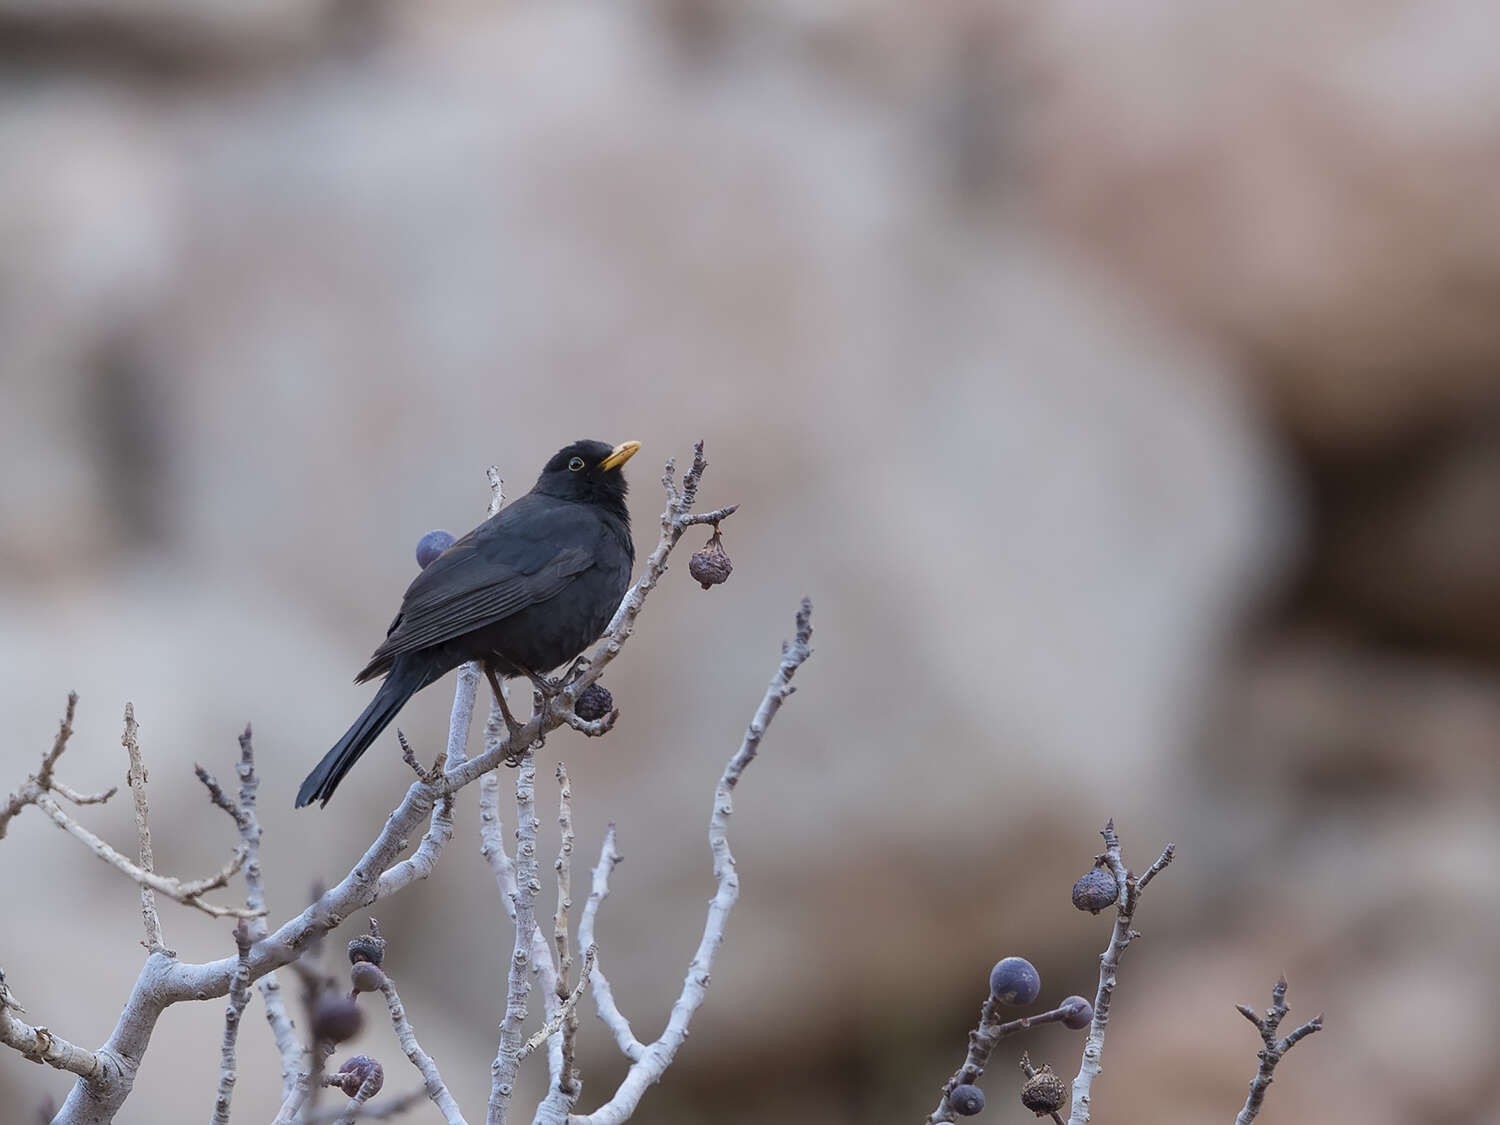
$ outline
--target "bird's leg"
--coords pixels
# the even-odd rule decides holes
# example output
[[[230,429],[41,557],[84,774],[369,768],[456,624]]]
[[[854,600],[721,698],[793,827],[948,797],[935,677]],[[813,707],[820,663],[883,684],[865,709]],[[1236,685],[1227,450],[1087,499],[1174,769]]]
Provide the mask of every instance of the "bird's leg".
[[[519,748],[519,735],[523,727],[512,715],[507,705],[505,696],[493,667],[485,663],[484,669],[508,732],[511,755],[513,757]]]

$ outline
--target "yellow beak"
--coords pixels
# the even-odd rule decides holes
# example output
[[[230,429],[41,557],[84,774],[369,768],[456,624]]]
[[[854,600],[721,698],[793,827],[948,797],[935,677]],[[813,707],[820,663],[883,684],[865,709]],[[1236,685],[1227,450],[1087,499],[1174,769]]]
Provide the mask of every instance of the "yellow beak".
[[[626,441],[616,446],[607,457],[599,463],[599,467],[606,470],[612,470],[622,465],[634,455],[641,447],[641,443],[637,441]]]

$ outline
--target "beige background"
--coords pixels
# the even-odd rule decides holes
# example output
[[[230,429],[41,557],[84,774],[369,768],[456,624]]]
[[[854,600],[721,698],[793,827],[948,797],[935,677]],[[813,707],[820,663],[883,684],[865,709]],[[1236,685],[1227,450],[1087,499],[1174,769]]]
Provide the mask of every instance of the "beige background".
[[[744,505],[725,531],[735,576],[706,594],[675,568],[608,682],[624,716],[603,742],[559,733],[546,750],[571,766],[583,854],[614,819],[626,857],[598,933],[622,1005],[643,1037],[659,1030],[696,941],[711,883],[704,832],[713,782],[759,696],[802,593],[814,597],[817,653],[741,790],[732,833],[745,889],[693,1036],[638,1121],[893,1123],[922,1120],[961,1054],[993,960],[1017,952],[1036,961],[1048,1000],[1091,989],[1108,924],[1068,905],[1109,814],[1142,866],[1171,838],[1181,857],[1148,897],[1124,972],[1096,1101],[1100,1122],[1230,1122],[1254,1068],[1255,1033],[1234,1011],[1287,972],[1298,1017],[1326,1010],[1329,1026],[1284,1064],[1263,1122],[1496,1123],[1495,849],[1500,690],[1500,8],[1481,2],[1256,4],[1147,0],[1112,5],[720,3],[325,5],[0,0],[0,709],[7,726],[4,789],[34,768],[72,687],[83,699],[63,777],[82,789],[120,781],[119,717],[128,698],[143,723],[162,868],[198,876],[221,862],[232,833],[194,788],[192,761],[229,775],[239,727],[257,728],[271,913],[279,921],[350,864],[406,782],[386,736],[323,812],[291,813],[295,785],[369,698],[349,680],[383,632],[424,530],[476,523],[491,461],[518,495],[551,451],[579,436],[646,443],[630,472],[639,549],[654,542],[660,463],[706,437],[713,463],[703,500]],[[141,960],[135,891],[31,810],[0,844],[0,965],[33,1019],[89,1046],[104,1041]],[[467,801],[438,876],[378,911],[413,1021],[471,1118],[482,1117],[509,942]],[[176,1124],[209,1116],[222,1003],[170,1010],[120,1121]],[[256,1005],[247,1020],[236,1120],[268,1120],[277,1098],[275,1060]],[[29,1121],[67,1078],[0,1053],[4,1120]],[[584,1020],[585,1108],[600,1102],[624,1068],[599,1023]],[[167,942],[194,960],[228,953],[228,929],[171,908]],[[1014,1099],[1016,1046],[995,1057],[983,1121],[1031,1121]],[[440,746],[451,686],[409,705],[400,724],[426,752]],[[385,1024],[373,1019],[355,1047],[384,1059],[393,1091],[416,1084]],[[1081,1039],[1052,1027],[1023,1045],[1071,1075]],[[125,847],[129,814],[119,801],[84,818]]]

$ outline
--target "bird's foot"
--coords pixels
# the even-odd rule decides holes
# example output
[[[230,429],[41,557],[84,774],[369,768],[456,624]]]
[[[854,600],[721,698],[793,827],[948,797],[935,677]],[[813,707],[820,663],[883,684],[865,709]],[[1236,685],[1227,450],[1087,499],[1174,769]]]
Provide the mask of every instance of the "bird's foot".
[[[549,678],[529,671],[525,673],[531,682],[535,691],[545,700],[549,701],[557,696],[563,690],[567,677]]]

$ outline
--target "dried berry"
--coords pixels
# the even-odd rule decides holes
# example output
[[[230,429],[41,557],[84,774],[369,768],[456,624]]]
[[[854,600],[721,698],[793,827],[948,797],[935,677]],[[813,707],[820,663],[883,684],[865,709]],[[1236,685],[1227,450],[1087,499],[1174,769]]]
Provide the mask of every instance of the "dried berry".
[[[1114,905],[1118,896],[1118,886],[1114,876],[1107,868],[1095,867],[1086,873],[1076,882],[1072,892],[1072,902],[1077,909],[1096,914],[1105,909]]]
[[[715,528],[714,532],[703,549],[693,554],[689,561],[689,573],[705,590],[714,585],[721,584],[727,580],[733,568],[731,559],[724,550],[719,530]]]
[[[416,560],[420,568],[424,569],[455,542],[454,536],[446,530],[432,530],[422,536],[416,547]]]
[[[968,1084],[955,1086],[948,1096],[948,1101],[951,1108],[958,1114],[964,1116],[974,1116],[983,1110],[985,1102],[982,1090],[976,1086]]]
[[[386,979],[381,969],[374,963],[366,961],[359,961],[352,966],[350,976],[353,989],[356,993],[380,991],[385,985]]]
[[[1055,1112],[1064,1104],[1067,1088],[1063,1079],[1052,1072],[1050,1065],[1045,1065],[1024,1083],[1020,1094],[1022,1105],[1031,1110],[1039,1117]]]
[[[365,1055],[358,1055],[350,1058],[343,1063],[338,1072],[341,1081],[337,1084],[347,1096],[354,1097],[363,1085],[368,1082],[367,1096],[372,1096],[379,1092],[383,1085],[383,1067],[376,1059]]]
[[[596,721],[610,714],[613,708],[612,694],[602,685],[597,682],[588,686],[579,694],[574,709],[579,718],[588,721]]]
[[[384,939],[377,934],[359,935],[348,943],[348,956],[352,965],[362,962],[368,962],[376,966],[381,965],[386,944]]]
[[[1077,1030],[1087,1027],[1091,1024],[1093,1016],[1093,1004],[1082,996],[1075,995],[1066,998],[1058,1007],[1066,1012],[1061,1021],[1066,1028]]]
[[[990,975],[990,989],[993,996],[1003,1004],[1020,1006],[1030,1004],[1035,1001],[1041,990],[1040,976],[1034,966],[1024,958],[1011,956],[1004,958],[994,966]]]
[[[337,1043],[346,1041],[358,1034],[362,1026],[363,1018],[361,1011],[353,999],[330,992],[321,997],[313,1009],[312,1030],[315,1038],[323,1042]]]

